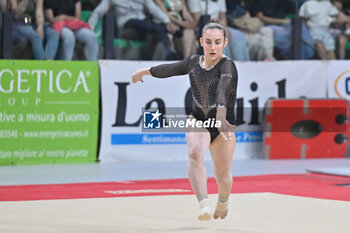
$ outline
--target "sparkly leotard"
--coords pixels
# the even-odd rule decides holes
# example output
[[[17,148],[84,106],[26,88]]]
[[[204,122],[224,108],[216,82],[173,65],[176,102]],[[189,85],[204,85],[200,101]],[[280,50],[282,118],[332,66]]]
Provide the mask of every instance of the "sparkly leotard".
[[[170,64],[166,64],[155,66],[150,69],[152,76],[159,78],[164,78],[179,75],[189,74],[193,101],[191,115],[193,115],[197,120],[204,121],[208,119],[215,119],[217,106],[224,105],[227,110],[226,119],[230,124],[235,125],[235,117],[234,108],[236,100],[236,93],[238,77],[236,67],[233,61],[226,57],[223,57],[214,67],[207,69],[201,66],[201,60],[202,56],[194,55],[187,58],[182,61]],[[220,134],[217,128],[207,128],[210,133],[211,138],[211,142]]]

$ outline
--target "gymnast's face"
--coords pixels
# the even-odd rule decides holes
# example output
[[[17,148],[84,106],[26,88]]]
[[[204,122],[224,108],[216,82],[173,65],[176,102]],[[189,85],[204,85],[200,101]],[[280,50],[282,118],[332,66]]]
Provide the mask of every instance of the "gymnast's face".
[[[223,50],[227,43],[227,39],[224,38],[224,33],[222,30],[214,28],[215,29],[208,29],[203,32],[203,36],[200,39],[201,46],[203,47],[204,53],[205,58],[209,60],[210,61],[214,61],[221,58],[223,55]]]

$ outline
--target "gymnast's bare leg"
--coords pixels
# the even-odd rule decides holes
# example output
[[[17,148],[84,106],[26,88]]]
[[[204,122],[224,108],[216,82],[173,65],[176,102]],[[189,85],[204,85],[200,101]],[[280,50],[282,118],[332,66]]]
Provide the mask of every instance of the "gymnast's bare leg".
[[[214,213],[214,220],[219,218],[224,219],[227,215],[228,211],[229,197],[231,191],[232,185],[232,181],[231,168],[235,146],[235,135],[236,134],[232,133],[231,139],[225,140],[223,136],[219,135],[210,145],[210,153],[212,158],[213,164],[213,169],[218,187],[219,192],[218,195],[218,199],[216,209]]]
[[[200,207],[200,211],[198,217],[199,220],[210,220],[212,215],[209,203],[207,189],[207,175],[206,170],[204,164],[204,157],[206,152],[209,148],[210,142],[210,135],[208,131],[204,129],[200,132],[196,129],[188,128],[186,132],[186,138],[188,149],[188,174],[191,185],[194,192],[199,202]]]

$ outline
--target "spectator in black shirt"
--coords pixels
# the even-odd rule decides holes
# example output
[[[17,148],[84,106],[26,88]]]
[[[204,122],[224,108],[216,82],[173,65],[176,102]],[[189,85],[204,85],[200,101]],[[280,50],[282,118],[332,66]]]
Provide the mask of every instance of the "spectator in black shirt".
[[[266,25],[272,29],[274,34],[274,41],[275,45],[278,49],[283,59],[291,59],[291,49],[290,51],[291,43],[291,19],[286,19],[286,15],[295,14],[295,0],[254,0],[252,11],[252,15],[257,16]],[[302,50],[301,59],[308,59],[312,57],[314,53],[313,49],[314,43],[305,25],[303,23],[302,28]]]
[[[54,28],[60,32],[61,42],[61,54],[60,58],[64,60],[72,60],[75,46],[75,41],[77,40],[85,44],[85,49],[84,49],[86,60],[97,60],[98,52],[98,45],[97,38],[96,34],[92,31],[88,25],[81,21],[81,2],[78,0],[45,0],[45,13],[48,20],[52,23]]]

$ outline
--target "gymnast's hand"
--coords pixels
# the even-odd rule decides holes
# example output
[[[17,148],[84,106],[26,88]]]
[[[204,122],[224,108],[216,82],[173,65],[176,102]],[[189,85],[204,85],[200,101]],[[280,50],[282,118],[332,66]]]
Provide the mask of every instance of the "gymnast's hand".
[[[144,82],[143,80],[143,76],[146,75],[151,75],[150,70],[149,72],[149,68],[145,68],[143,69],[137,70],[137,71],[133,73],[131,79],[132,79],[132,83],[136,83],[140,81],[141,82],[143,83]]]
[[[219,128],[218,129],[222,137],[226,140],[232,140],[234,136],[234,132],[235,126],[229,123],[226,119],[226,115],[227,109],[224,107],[218,107],[217,110],[216,119],[217,121],[221,121],[221,127]]]

